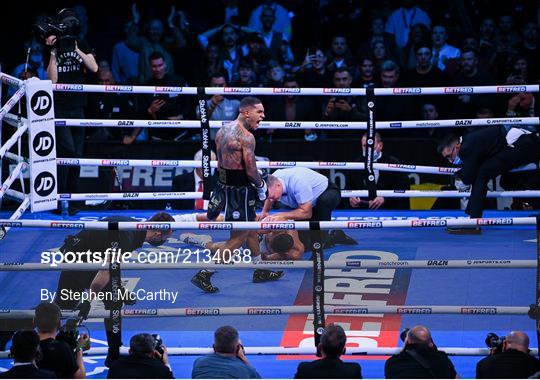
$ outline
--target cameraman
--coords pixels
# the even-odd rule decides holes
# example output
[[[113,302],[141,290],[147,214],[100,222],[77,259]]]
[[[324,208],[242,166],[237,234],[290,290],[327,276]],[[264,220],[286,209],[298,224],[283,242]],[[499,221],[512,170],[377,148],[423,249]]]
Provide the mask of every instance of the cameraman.
[[[41,28],[46,45],[50,48],[50,57],[47,72],[48,78],[54,83],[61,83],[78,84],[89,83],[88,74],[98,72],[98,66],[91,49],[85,41],[78,38],[80,23],[73,9],[65,8],[60,11],[57,16],[58,24],[50,23]],[[80,158],[83,154],[85,130],[81,127],[64,127],[56,127],[57,154],[61,157]],[[87,104],[87,97],[86,93],[61,92],[54,92],[55,118],[85,119],[84,108]],[[79,180],[79,167],[58,167],[58,187],[60,192],[76,193]]]
[[[502,341],[502,347],[490,347],[490,355],[478,362],[476,368],[476,378],[527,378],[540,370],[540,361],[529,354],[529,337],[523,331],[513,331]]]
[[[442,379],[459,378],[452,363],[445,352],[438,350],[433,341],[429,329],[424,326],[415,326],[409,330],[404,341],[404,348],[401,353],[394,355],[387,360],[385,364],[385,378],[437,378]]]
[[[66,342],[63,338],[68,334],[59,334],[61,319],[61,310],[56,304],[45,302],[41,302],[35,310],[34,324],[40,339],[40,347],[42,354],[42,358],[36,362],[38,368],[48,370],[54,372],[58,378],[67,378],[82,379],[86,377],[86,372],[81,347],[89,348],[90,341],[88,335],[82,334],[78,339],[74,336]]]
[[[161,344],[161,340],[154,338],[154,336],[147,333],[140,333],[131,338],[130,343],[129,356],[123,356],[119,358],[112,363],[108,372],[107,378],[111,379],[126,378],[166,378],[170,379],[174,378],[168,359],[167,348]]]

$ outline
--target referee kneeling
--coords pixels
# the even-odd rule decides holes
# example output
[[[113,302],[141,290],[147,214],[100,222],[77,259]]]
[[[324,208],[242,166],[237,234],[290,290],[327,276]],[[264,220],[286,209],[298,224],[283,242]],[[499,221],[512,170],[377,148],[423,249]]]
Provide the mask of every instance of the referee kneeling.
[[[341,199],[341,192],[337,185],[321,174],[308,168],[296,167],[277,170],[267,177],[268,195],[259,219],[266,221],[278,220],[313,221],[331,221],[332,211],[339,205]],[[333,247],[335,243],[350,244],[358,244],[354,240],[339,230],[329,232],[323,230],[321,235],[325,248]],[[290,210],[268,215],[272,205],[278,201]],[[309,234],[301,231],[300,238],[305,245],[310,246]]]

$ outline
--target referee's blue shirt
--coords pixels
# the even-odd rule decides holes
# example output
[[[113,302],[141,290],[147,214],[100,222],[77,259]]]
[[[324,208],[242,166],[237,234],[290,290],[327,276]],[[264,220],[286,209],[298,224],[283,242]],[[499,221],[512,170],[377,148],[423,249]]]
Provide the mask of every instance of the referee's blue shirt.
[[[283,194],[280,200],[282,204],[293,209],[297,209],[299,205],[311,201],[313,208],[316,204],[317,198],[328,188],[328,178],[309,168],[297,167],[277,170],[272,174],[280,180],[283,186]]]

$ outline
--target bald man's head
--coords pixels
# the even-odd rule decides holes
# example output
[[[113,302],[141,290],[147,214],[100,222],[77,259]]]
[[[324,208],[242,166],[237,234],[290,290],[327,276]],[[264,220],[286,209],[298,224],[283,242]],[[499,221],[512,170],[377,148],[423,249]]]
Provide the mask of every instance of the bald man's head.
[[[433,345],[431,334],[428,328],[424,326],[419,325],[411,328],[407,335],[406,343],[411,344],[421,344],[432,347]]]
[[[529,345],[529,337],[524,332],[520,331],[511,331],[507,336],[505,340],[505,350],[509,349],[513,349],[528,353]]]

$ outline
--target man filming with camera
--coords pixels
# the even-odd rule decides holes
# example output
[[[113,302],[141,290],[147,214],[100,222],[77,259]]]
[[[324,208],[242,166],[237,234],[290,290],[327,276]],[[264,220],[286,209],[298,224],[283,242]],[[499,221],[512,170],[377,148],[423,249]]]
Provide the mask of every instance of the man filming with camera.
[[[107,378],[111,379],[138,378],[166,378],[170,379],[174,378],[171,368],[169,364],[167,350],[158,335],[151,335],[147,333],[141,333],[133,336],[130,341],[129,356],[123,356],[114,361],[108,372]]]
[[[490,349],[490,355],[478,362],[476,368],[476,378],[527,378],[539,371],[540,371],[540,361],[529,354],[529,337],[523,331],[512,331],[505,337],[499,337],[493,334],[489,334],[486,343]]]
[[[47,68],[47,76],[54,83],[81,84],[89,82],[87,75],[98,72],[98,66],[92,50],[86,42],[78,37],[80,30],[80,23],[74,10],[69,8],[65,8],[58,12],[56,20],[48,20],[34,25],[34,30],[45,43],[50,50],[50,56]],[[84,128],[60,126],[56,128],[57,154],[61,157],[78,158],[83,156],[85,132]],[[87,104],[87,97],[86,93],[68,92],[54,92],[55,118],[85,119],[84,108]],[[79,180],[79,167],[58,167],[58,183],[60,192],[76,193]],[[71,208],[70,213],[75,213],[75,209]]]
[[[82,334],[79,338],[76,330],[67,331],[65,327],[61,327],[61,310],[55,303],[41,302],[35,310],[34,324],[39,336],[40,341],[39,345],[42,353],[42,358],[36,361],[38,368],[54,372],[58,378],[64,378],[83,379],[86,375],[85,364],[84,366],[82,351],[90,348],[90,337],[86,334]]]

